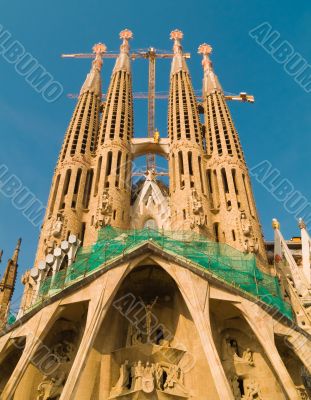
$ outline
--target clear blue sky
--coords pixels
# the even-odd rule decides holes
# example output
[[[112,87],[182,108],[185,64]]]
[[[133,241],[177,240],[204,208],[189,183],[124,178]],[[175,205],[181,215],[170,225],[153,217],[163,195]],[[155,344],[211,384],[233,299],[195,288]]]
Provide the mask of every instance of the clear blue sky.
[[[49,2],[34,0],[27,2],[6,2],[2,0],[0,23],[63,85],[65,94],[56,102],[48,103],[20,76],[16,73],[13,66],[0,57],[0,164],[4,163],[44,204],[47,199],[53,172],[65,131],[75,104],[74,100],[67,99],[65,93],[77,93],[90,67],[90,60],[64,60],[59,57],[62,52],[88,52],[94,43],[103,41],[111,51],[119,48],[118,32],[126,27],[132,30],[135,37],[131,44],[133,49],[144,48],[151,46],[161,49],[172,49],[168,33],[177,27],[184,32],[183,48],[193,54],[188,63],[192,75],[193,85],[198,90],[201,86],[202,73],[200,57],[196,53],[198,45],[206,41],[212,45],[214,66],[224,89],[229,92],[236,93],[246,91],[255,95],[256,104],[229,103],[250,168],[266,158],[311,201],[309,178],[311,121],[310,106],[311,94],[307,94],[247,33],[265,20],[311,64],[311,3],[304,0],[291,1],[287,0],[247,0],[153,1],[65,1],[56,0]],[[38,229],[33,227],[18,210],[14,208],[9,200],[0,195],[0,248],[4,248],[4,258],[0,270],[4,268],[6,260],[10,257],[18,236],[23,238],[16,298],[21,294],[20,276],[27,269],[32,267],[38,236]],[[284,235],[290,237],[299,233],[295,219],[259,184],[254,182],[255,195],[266,238],[272,239],[271,219],[276,216],[280,221]],[[145,62],[136,60],[133,67],[134,91],[147,91],[147,66]],[[146,102],[138,100],[135,105],[135,131],[139,137],[146,134]],[[157,72],[157,91],[168,90],[169,70],[169,61],[159,61]],[[156,124],[162,135],[166,135],[166,102],[158,100],[157,105],[157,115]],[[106,61],[103,70],[104,92],[107,87],[112,67],[112,61]]]

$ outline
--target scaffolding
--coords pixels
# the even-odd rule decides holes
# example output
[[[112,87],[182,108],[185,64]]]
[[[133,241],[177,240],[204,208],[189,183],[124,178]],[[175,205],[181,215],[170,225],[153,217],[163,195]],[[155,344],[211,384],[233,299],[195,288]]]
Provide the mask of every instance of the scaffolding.
[[[258,268],[254,254],[245,254],[233,248],[226,244],[208,241],[205,237],[195,233],[182,231],[176,232],[149,229],[133,230],[122,230],[108,226],[101,229],[96,243],[89,247],[80,248],[75,261],[68,269],[57,272],[53,277],[46,278],[41,284],[36,305],[40,302],[92,273],[96,270],[103,269],[113,262],[149,242],[175,257],[190,263],[193,267],[206,270],[215,277],[240,290],[256,297],[288,318],[293,319],[291,306],[283,300],[278,278],[265,273]]]

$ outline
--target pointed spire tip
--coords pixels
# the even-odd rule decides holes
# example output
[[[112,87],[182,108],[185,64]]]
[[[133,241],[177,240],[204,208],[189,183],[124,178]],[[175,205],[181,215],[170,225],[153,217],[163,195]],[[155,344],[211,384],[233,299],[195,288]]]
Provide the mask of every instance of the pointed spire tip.
[[[119,35],[120,39],[127,40],[129,40],[133,38],[133,32],[126,28],[125,29],[121,31]]]
[[[212,48],[209,44],[205,43],[204,43],[200,45],[198,49],[198,53],[200,54],[207,55],[211,54],[213,49]]]

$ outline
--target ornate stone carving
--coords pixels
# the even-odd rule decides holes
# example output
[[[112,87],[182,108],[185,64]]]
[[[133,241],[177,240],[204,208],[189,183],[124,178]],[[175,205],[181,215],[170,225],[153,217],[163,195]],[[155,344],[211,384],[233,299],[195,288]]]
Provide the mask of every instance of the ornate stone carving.
[[[110,224],[111,223],[112,211],[111,200],[107,189],[105,189],[102,196],[100,205],[98,211],[97,222],[96,220],[95,226],[96,228],[106,226]]]
[[[142,380],[142,390],[146,393],[152,393],[154,389],[155,385],[154,384],[154,375],[153,377],[154,371],[154,367],[150,365],[149,361],[148,363],[147,361],[146,366],[144,369]]]
[[[244,383],[244,389],[245,393],[242,398],[244,400],[255,400],[253,399],[259,400],[263,400],[263,398],[260,390],[259,385],[255,380],[249,380]]]
[[[247,217],[245,213],[246,212],[241,212],[241,217],[240,215],[241,220],[241,224],[243,235],[249,237],[251,235],[252,229],[251,225],[248,218]]]
[[[241,393],[238,380],[238,376],[235,374],[231,376],[229,380],[230,380],[230,383],[235,400],[241,400]]]
[[[243,352],[243,357],[242,355],[243,360],[247,362],[250,366],[254,366],[253,356],[253,352],[248,348]]]
[[[181,368],[175,365],[170,365],[170,366],[167,372],[167,378],[164,384],[164,390],[169,388],[170,392],[178,393],[182,393],[185,394],[187,393],[186,389],[183,384],[183,374]]]
[[[52,227],[52,236],[56,238],[58,238],[61,236],[64,220],[64,218],[62,214],[58,213],[57,216],[57,218]]]
[[[195,188],[192,188],[192,190],[191,197],[189,201],[190,205],[190,213],[193,217],[192,219],[191,228],[193,228],[196,226],[203,226],[204,224],[204,212],[203,207],[202,200],[198,194],[197,193]]]
[[[55,344],[52,348],[51,352],[57,357],[60,363],[66,363],[70,361],[71,361],[75,348],[73,344],[66,340],[64,340],[60,342]]]
[[[301,400],[309,400],[309,397],[306,390],[303,386],[296,386],[296,388],[298,392],[299,396]]]
[[[36,398],[36,400],[44,400],[57,399],[61,395],[64,385],[66,378],[66,373],[62,371],[56,376],[52,377],[45,375],[41,383],[39,385],[37,389],[38,394]]]
[[[120,373],[119,378],[115,386],[113,387],[112,392],[113,393],[115,394],[120,393],[125,389],[127,389],[129,388],[130,380],[130,375],[131,371],[128,360],[124,360],[126,361],[120,366]]]
[[[144,372],[144,368],[141,361],[136,362],[138,363],[134,363],[131,369],[132,381],[132,390],[137,391],[137,390],[141,390],[142,386],[142,381]]]
[[[120,367],[120,371],[118,381],[112,389],[110,394],[110,398],[118,397],[121,394],[132,392],[142,391],[146,393],[151,393],[156,390],[179,396],[187,396],[187,391],[184,385],[184,375],[181,368],[177,365],[166,363],[168,362],[158,363],[150,363],[148,360],[145,365],[140,360],[131,364],[131,366],[127,359]]]

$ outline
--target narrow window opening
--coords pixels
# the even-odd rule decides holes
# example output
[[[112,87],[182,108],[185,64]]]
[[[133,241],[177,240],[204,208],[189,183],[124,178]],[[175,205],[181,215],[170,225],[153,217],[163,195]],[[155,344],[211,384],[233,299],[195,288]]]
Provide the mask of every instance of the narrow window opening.
[[[222,168],[221,171],[222,180],[225,193],[229,193],[229,188],[227,178],[226,172],[225,168]]]
[[[75,209],[76,207],[77,196],[78,194],[80,182],[81,179],[82,169],[79,168],[77,172],[74,188],[74,191],[72,200],[71,204],[71,208]]]
[[[60,209],[64,209],[65,207],[65,196],[67,195],[70,181],[71,175],[71,169],[70,169],[66,171],[66,172],[63,189],[62,195],[60,203]]]
[[[112,153],[113,152],[109,151],[107,157],[106,169],[105,178],[105,186],[106,188],[109,187],[109,182],[108,177],[109,177],[111,173],[112,163]]]
[[[100,178],[101,173],[102,161],[102,156],[100,156],[98,160],[97,166],[96,177],[94,192],[94,195],[95,197],[98,193],[98,186]]]
[[[117,161],[116,174],[115,187],[119,187],[120,173],[121,158],[122,154],[121,151],[118,152]]]
[[[188,157],[189,173],[192,177],[193,175],[193,170],[192,157],[192,153],[190,152],[188,152]]]
[[[236,231],[232,230],[232,235],[233,241],[236,241],[236,237],[235,232]]]
[[[81,225],[81,230],[80,234],[81,246],[83,246],[85,233],[86,225],[86,224],[84,221]]]
[[[85,188],[83,198],[83,206],[86,210],[88,208],[90,199],[92,185],[93,179],[93,169],[89,169],[87,173]]]
[[[58,190],[60,178],[60,174],[59,174],[56,179],[55,185],[54,187],[54,191],[52,197],[50,209],[50,213],[51,215],[54,209],[55,202]]]
[[[238,190],[236,179],[236,170],[234,169],[232,169],[232,174],[233,182],[236,195],[237,194],[239,193]]]
[[[219,223],[214,223],[213,226],[215,238],[216,243],[217,242],[219,242]]]

